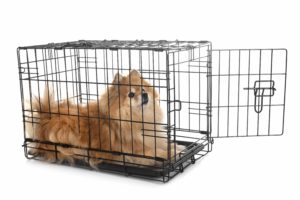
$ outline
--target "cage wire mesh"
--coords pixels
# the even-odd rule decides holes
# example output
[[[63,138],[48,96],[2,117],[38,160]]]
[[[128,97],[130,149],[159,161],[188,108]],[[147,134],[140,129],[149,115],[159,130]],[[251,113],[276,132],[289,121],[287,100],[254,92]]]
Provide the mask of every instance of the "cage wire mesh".
[[[222,137],[278,135],[283,133],[284,123],[287,53],[286,49],[241,49],[213,50],[209,41],[132,41],[104,40],[102,41],[81,41],[21,47],[18,48],[18,58],[24,128],[24,144],[25,156],[30,159],[44,160],[99,170],[104,170],[166,182],[212,150],[213,137]]]

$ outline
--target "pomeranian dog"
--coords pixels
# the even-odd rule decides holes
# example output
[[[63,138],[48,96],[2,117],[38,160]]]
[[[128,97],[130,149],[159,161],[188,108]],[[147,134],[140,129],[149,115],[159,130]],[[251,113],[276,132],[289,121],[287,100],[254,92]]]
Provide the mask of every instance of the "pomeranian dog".
[[[174,157],[184,150],[185,147],[174,143],[167,143],[168,139],[162,126],[163,117],[163,113],[159,103],[159,94],[155,90],[147,81],[143,79],[138,71],[133,70],[126,76],[116,74],[112,83],[103,95],[97,100],[89,100],[87,104],[76,103],[68,99],[60,102],[55,100],[54,93],[50,87],[46,86],[43,97],[34,99],[32,103],[32,108],[39,122],[32,125],[28,125],[27,131],[33,139],[39,141],[30,153],[50,162],[59,162],[68,161],[71,165],[78,159],[87,163],[94,169],[98,169],[98,165],[102,162],[109,162],[123,164],[125,161],[127,164],[148,166],[159,165],[157,157],[165,160]]]

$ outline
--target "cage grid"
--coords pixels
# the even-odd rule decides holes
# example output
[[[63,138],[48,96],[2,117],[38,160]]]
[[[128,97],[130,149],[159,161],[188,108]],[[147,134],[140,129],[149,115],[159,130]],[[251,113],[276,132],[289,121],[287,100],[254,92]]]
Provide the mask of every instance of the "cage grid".
[[[282,135],[284,128],[287,53],[286,49],[213,49],[210,41],[157,41],[82,40],[78,41],[21,47],[17,48],[23,118],[25,156],[29,159],[46,160],[51,162],[113,172],[166,182],[211,151],[214,138],[275,135]],[[89,138],[79,144],[79,136]],[[140,82],[134,82],[136,74]],[[61,126],[59,130],[52,127]],[[155,94],[160,94],[158,99]],[[106,136],[108,141],[103,141]]]

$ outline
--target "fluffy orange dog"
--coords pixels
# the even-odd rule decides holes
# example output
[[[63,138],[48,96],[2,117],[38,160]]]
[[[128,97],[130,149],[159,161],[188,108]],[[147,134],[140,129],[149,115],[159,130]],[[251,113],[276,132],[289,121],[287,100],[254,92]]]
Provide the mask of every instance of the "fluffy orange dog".
[[[47,143],[38,143],[32,153],[49,161],[56,161],[61,162],[66,160],[73,164],[75,159],[79,159],[90,164],[90,166],[97,169],[97,165],[104,161],[108,162],[121,163],[125,162],[133,164],[146,165],[154,165],[158,163],[152,158],[157,157],[168,159],[168,148],[166,135],[161,132],[162,128],[161,125],[163,117],[163,112],[159,105],[159,95],[149,83],[143,79],[138,71],[132,70],[129,75],[125,76],[116,74],[113,83],[101,97],[96,101],[89,101],[88,104],[78,104],[68,100],[61,102],[55,101],[53,93],[51,89],[46,87],[43,98],[39,100],[34,100],[32,108],[37,113],[35,117],[40,118],[39,123],[34,124],[27,132],[31,132],[32,138],[39,141],[50,142],[60,144],[73,145],[69,147],[58,145],[55,150],[55,146]],[[170,148],[170,157],[175,156],[175,149],[177,154],[184,149],[184,147],[173,143]]]

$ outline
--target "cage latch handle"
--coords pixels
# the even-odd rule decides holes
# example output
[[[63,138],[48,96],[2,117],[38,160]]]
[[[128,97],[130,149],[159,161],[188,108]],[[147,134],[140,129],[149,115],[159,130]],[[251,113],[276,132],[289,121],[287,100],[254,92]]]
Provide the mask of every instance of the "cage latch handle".
[[[175,100],[173,101],[175,105],[174,106],[174,111],[181,111],[182,105],[180,100]],[[176,104],[176,102],[179,106],[177,108]]]
[[[263,101],[264,97],[270,97],[274,96],[276,89],[274,86],[275,84],[274,80],[257,80],[256,82],[255,80],[254,87],[252,88],[244,88],[244,90],[254,90],[254,109],[257,114],[261,113],[263,109]]]

